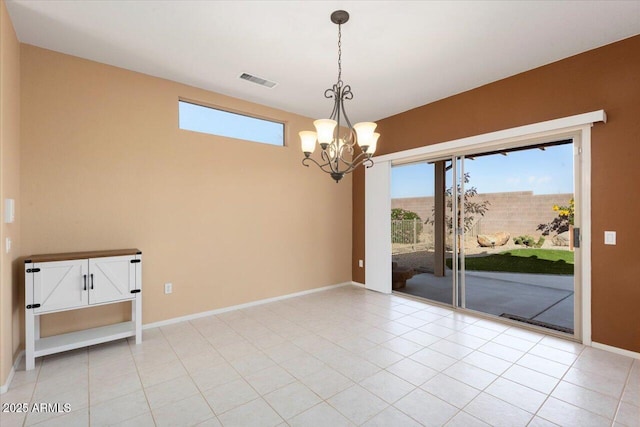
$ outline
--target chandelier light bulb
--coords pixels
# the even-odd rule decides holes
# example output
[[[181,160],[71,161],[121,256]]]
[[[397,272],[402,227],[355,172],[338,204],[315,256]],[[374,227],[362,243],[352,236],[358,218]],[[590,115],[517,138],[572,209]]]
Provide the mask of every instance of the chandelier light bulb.
[[[376,132],[372,134],[372,139],[366,151],[366,153],[369,157],[373,155],[375,153],[377,146],[377,141],[380,136],[380,134]]]
[[[317,135],[316,132],[310,131],[300,131],[299,134],[301,141],[301,148],[303,152],[307,157],[315,151]]]
[[[326,119],[320,119],[313,122],[317,132],[318,143],[323,144],[329,144],[333,142],[334,136],[334,131],[337,124],[336,120]]]
[[[376,123],[372,122],[359,122],[361,123],[356,123],[353,127],[356,132],[357,136],[357,142],[360,147],[365,147],[370,145],[373,138],[374,131],[377,125]]]

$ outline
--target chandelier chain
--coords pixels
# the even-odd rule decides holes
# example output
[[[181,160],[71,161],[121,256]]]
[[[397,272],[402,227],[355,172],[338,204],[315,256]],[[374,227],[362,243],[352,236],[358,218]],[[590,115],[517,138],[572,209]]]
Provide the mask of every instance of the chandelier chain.
[[[338,24],[338,76],[338,84],[340,87],[342,82],[341,77],[342,72],[341,63],[341,56],[342,52],[341,47],[341,24]]]

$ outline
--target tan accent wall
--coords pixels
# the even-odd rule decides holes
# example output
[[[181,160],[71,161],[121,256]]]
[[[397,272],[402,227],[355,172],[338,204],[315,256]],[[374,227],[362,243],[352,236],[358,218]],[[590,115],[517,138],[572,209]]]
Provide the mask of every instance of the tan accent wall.
[[[21,224],[20,219],[22,207],[20,192],[20,46],[4,1],[0,0],[0,207],[0,353],[0,385],[5,385],[20,343],[19,319],[21,314],[18,301],[20,293],[18,269],[19,265]],[[15,200],[16,214],[15,223],[4,224],[4,201],[7,197]],[[12,248],[8,254],[5,250],[5,238],[11,238]]]
[[[318,169],[302,167],[297,131],[313,127],[311,119],[157,78],[30,46],[22,45],[22,146],[23,254],[127,248],[138,247],[143,253],[143,323],[148,323],[350,281],[351,221],[351,177],[338,185]],[[182,98],[286,122],[287,147],[278,147],[181,130],[178,126],[178,98]],[[56,314],[43,318],[42,335],[127,317],[128,303],[118,306]],[[164,295],[164,282],[173,282],[173,295]],[[268,90],[257,86],[256,91]]]
[[[378,128],[381,135],[377,153],[384,154],[601,109],[607,112],[609,122],[592,127],[592,329],[592,340],[640,353],[640,311],[637,306],[640,299],[640,265],[637,261],[637,243],[640,236],[638,184],[640,180],[638,161],[640,157],[640,35],[590,51],[435,102],[379,121]],[[364,179],[362,171],[358,171],[353,180],[353,250],[352,271],[354,281],[365,282],[364,269],[358,268],[357,259],[364,259]],[[604,230],[616,230],[618,238],[616,246],[604,246]]]

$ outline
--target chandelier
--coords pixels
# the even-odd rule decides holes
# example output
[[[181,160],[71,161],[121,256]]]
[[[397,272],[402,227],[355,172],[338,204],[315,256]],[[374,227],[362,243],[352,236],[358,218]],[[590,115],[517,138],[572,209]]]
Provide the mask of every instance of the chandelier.
[[[353,94],[349,85],[345,85],[341,78],[342,71],[341,60],[341,25],[349,20],[348,12],[341,10],[331,13],[331,21],[338,26],[338,76],[337,83],[331,88],[326,90],[324,94],[325,98],[334,100],[333,109],[329,118],[313,121],[316,131],[303,131],[299,132],[302,150],[305,156],[302,161],[303,165],[308,167],[310,162],[314,163],[323,171],[330,174],[337,184],[346,175],[361,165],[368,167],[373,166],[372,156],[375,152],[379,133],[375,133],[376,123],[370,122],[360,122],[352,126],[344,108],[344,101],[353,99]],[[321,149],[321,162],[317,161],[310,156],[316,149],[316,141]],[[361,152],[356,155],[354,148],[356,144],[360,147]],[[342,126],[346,126],[346,131],[341,135]]]

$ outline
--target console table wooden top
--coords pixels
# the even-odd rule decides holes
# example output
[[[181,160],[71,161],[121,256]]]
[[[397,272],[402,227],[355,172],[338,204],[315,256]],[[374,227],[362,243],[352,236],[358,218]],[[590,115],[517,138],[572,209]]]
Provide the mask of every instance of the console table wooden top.
[[[62,261],[79,259],[92,258],[119,256],[134,255],[143,253],[139,249],[135,248],[130,249],[108,250],[65,253],[43,254],[32,255],[25,258],[25,263],[49,262],[56,261]]]

